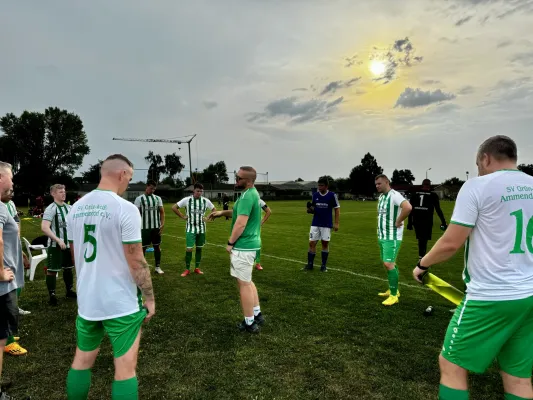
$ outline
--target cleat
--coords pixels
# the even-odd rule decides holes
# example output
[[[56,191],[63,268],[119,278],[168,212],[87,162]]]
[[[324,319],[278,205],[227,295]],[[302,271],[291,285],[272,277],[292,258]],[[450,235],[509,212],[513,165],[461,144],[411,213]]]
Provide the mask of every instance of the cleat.
[[[256,265],[256,269],[259,270],[263,270],[263,266],[262,268],[261,264],[257,263]]]
[[[261,326],[262,325],[265,323],[265,320],[261,312],[256,316],[254,316],[254,320],[257,324]]]
[[[4,352],[9,354],[15,356],[23,355],[27,353],[27,350],[21,347],[17,342],[14,342],[10,344],[6,346],[5,345]]]
[[[205,274],[198,268],[195,268],[194,271],[194,273],[201,275]]]
[[[385,297],[389,297],[390,295],[390,289],[385,292],[378,293],[379,296]],[[397,297],[400,297],[400,292],[398,289],[397,293]]]
[[[66,298],[70,298],[77,299],[77,295],[75,291],[71,290],[68,290],[66,294]]]
[[[301,269],[303,270],[313,270],[313,266],[308,264],[303,268]]]
[[[58,301],[56,296],[54,293],[52,296],[51,294],[49,301],[49,305],[56,306],[58,305]]]
[[[239,330],[242,332],[246,331],[247,332],[256,334],[259,333],[260,329],[258,324],[254,319],[254,321],[251,325],[247,325],[244,319],[238,326]]]
[[[159,274],[164,274],[163,270],[159,267],[155,267],[155,272]]]
[[[320,271],[323,272],[327,272],[327,268],[324,264],[323,267],[322,265]]]
[[[32,313],[29,311],[22,310],[20,307],[18,310],[19,315],[28,315]]]
[[[399,303],[399,301],[398,296],[394,296],[390,295],[386,300],[381,303],[386,306],[391,306],[395,304]]]
[[[181,275],[181,277],[185,277],[189,275],[190,273],[190,269],[189,271],[188,269],[184,271]]]

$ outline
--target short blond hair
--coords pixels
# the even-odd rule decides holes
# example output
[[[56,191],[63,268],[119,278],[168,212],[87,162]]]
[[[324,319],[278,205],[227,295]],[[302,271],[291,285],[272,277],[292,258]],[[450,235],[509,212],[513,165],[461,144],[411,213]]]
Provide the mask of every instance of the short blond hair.
[[[12,171],[12,165],[6,162],[4,162],[0,161],[0,171],[4,171],[2,172],[8,171],[6,170]]]
[[[65,185],[61,184],[55,184],[50,187],[50,194],[51,194],[58,190],[65,189]]]

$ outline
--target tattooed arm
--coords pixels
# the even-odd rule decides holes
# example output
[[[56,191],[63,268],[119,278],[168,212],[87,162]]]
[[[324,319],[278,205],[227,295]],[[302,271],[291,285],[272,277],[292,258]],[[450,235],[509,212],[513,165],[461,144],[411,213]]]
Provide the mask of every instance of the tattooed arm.
[[[135,243],[131,244],[123,244],[125,254],[133,280],[139,288],[145,300],[145,306],[149,312],[146,318],[147,322],[155,313],[155,300],[149,266],[144,257],[141,243]]]

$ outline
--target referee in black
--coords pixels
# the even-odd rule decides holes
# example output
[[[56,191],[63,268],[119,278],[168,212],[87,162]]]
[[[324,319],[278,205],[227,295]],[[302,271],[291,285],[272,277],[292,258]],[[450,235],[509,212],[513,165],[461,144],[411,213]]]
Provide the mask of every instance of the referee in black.
[[[422,183],[422,190],[412,193],[410,200],[412,207],[412,211],[409,215],[407,229],[411,231],[414,227],[418,243],[419,255],[420,260],[427,252],[427,242],[432,239],[433,215],[435,210],[441,221],[440,229],[445,230],[447,226],[445,218],[441,209],[438,195],[431,190],[431,181],[425,178]]]

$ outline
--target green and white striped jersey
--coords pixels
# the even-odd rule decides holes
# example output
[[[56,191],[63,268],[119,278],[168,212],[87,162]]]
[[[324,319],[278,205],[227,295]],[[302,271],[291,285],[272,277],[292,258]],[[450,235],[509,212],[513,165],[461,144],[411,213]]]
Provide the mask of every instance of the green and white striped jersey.
[[[68,239],[67,234],[67,224],[66,219],[68,214],[72,207],[72,206],[65,203],[62,205],[58,205],[57,203],[53,202],[46,208],[43,215],[43,220],[51,221],[51,229],[54,234],[58,237],[63,240],[65,244],[69,247]],[[57,243],[48,237],[48,246],[56,247]]]
[[[16,221],[18,216],[16,207],[13,201],[11,199],[9,202],[5,203],[6,206],[10,215],[11,215]]]
[[[159,208],[164,206],[161,197],[154,195],[148,195],[144,194],[137,197],[134,202],[135,206],[140,210],[142,219],[142,229],[157,229],[161,227],[161,220]]]
[[[210,200],[201,196],[197,200],[192,196],[188,196],[177,203],[178,208],[186,207],[186,214],[187,218],[186,225],[186,232],[199,233],[206,233],[206,225],[204,219],[205,213],[208,209],[211,210],[215,208]]]
[[[392,189],[388,193],[380,195],[378,202],[378,226],[377,231],[378,235],[378,239],[387,240],[402,240],[404,227],[396,228],[395,224],[397,218],[400,213],[400,206],[402,202],[406,200],[400,193]]]

